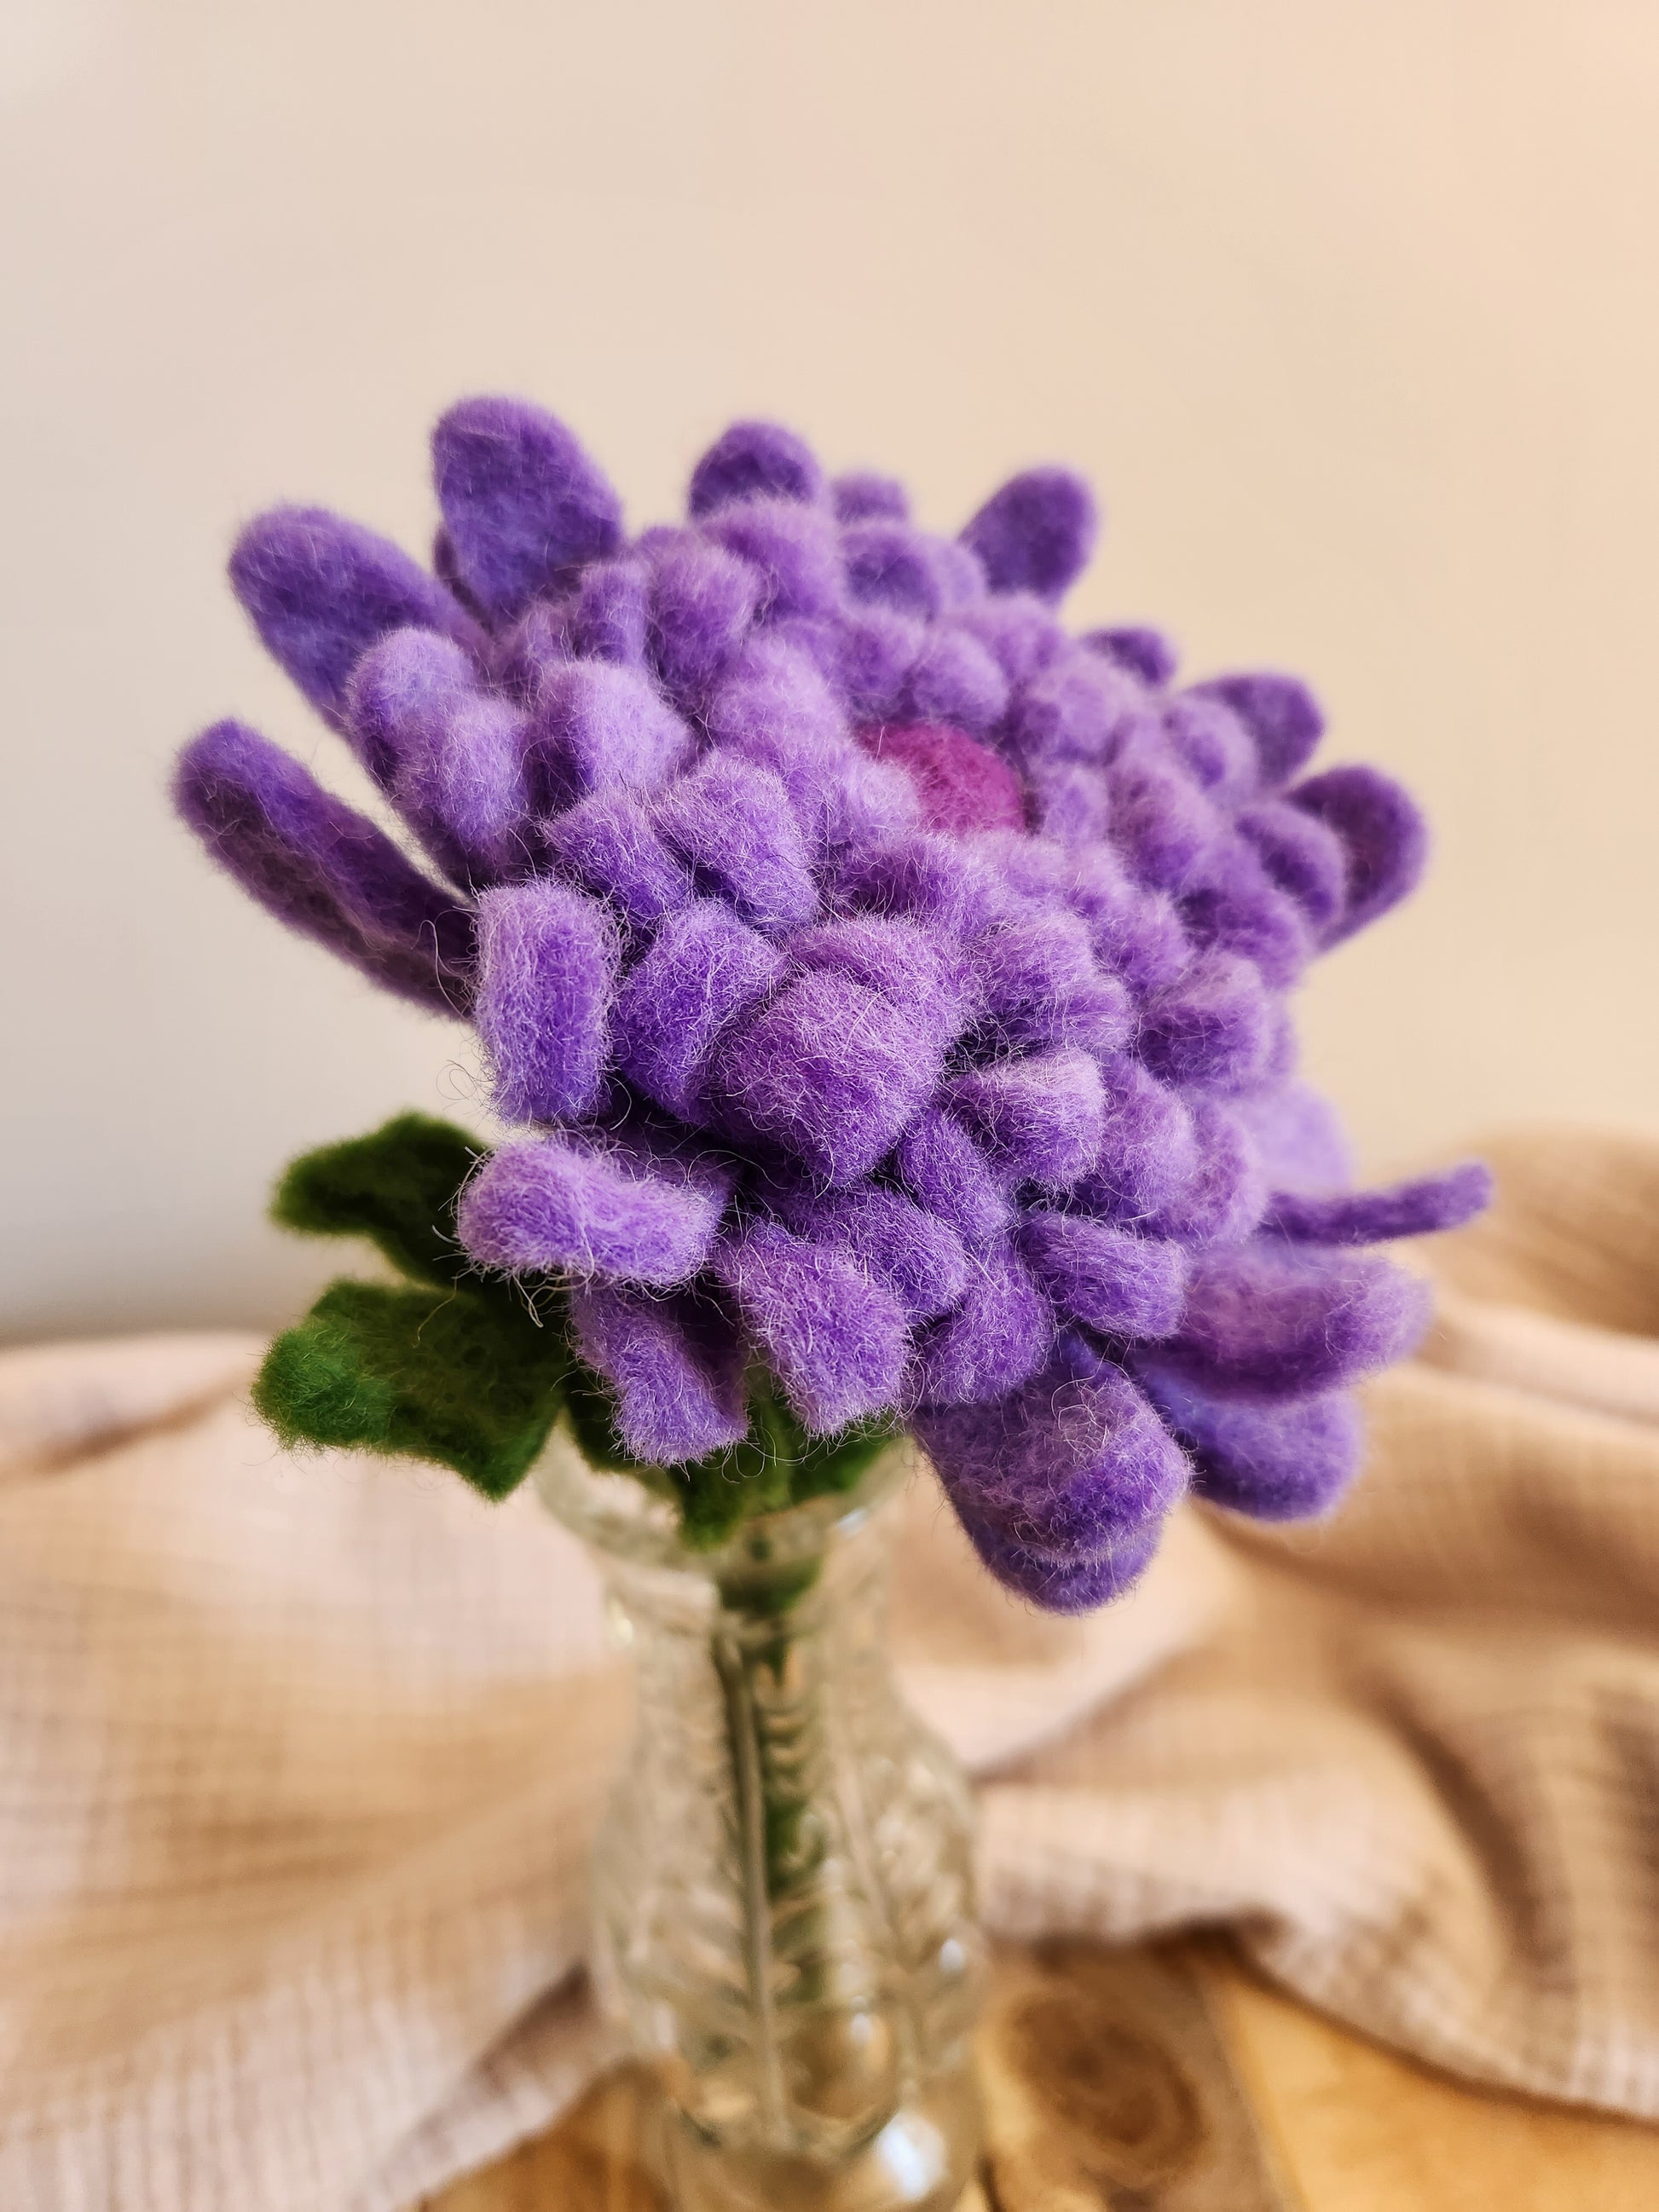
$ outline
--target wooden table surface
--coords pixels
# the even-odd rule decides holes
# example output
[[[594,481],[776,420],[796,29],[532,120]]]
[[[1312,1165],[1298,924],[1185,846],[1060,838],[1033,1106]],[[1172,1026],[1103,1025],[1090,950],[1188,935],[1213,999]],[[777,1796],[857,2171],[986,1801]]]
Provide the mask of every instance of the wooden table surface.
[[[1519,2099],[1479,2094],[1368,2043],[1267,1986],[1219,1941],[1116,1951],[1077,1943],[1005,1952],[998,1960],[979,2049],[988,2135],[985,2175],[960,2212],[1659,2212],[1659,2130]],[[649,2092],[644,2075],[627,2067],[603,2078],[549,2135],[430,2198],[411,2212],[670,2212],[658,2185],[636,2161]]]

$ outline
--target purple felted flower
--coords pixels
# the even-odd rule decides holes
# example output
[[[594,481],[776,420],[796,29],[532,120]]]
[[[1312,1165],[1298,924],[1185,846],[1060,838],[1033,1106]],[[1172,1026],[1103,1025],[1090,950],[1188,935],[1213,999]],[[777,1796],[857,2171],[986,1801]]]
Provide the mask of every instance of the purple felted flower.
[[[1370,768],[1310,769],[1324,719],[1299,681],[1267,672],[1176,686],[1174,647],[1142,624],[1069,635],[1055,610],[1091,553],[1097,519],[1090,489],[1063,469],[1031,469],[994,492],[956,539],[925,531],[890,477],[825,474],[798,435],[761,421],[733,425],[696,465],[685,524],[628,535],[616,491],[566,427],[526,403],[483,398],[453,408],[434,435],[437,574],[362,528],[310,507],[276,508],[238,540],[232,578],[265,644],[349,744],[428,866],[242,725],[218,724],[185,751],[175,798],[212,855],[277,916],[405,998],[475,1021],[500,1115],[523,1133],[485,1158],[460,1194],[458,1233],[477,1270],[566,1285],[571,1346],[613,1395],[617,1435],[638,1460],[680,1463],[730,1447],[747,1432],[750,1378],[764,1366],[809,1435],[876,1419],[913,1428],[985,1564],[1015,1591],[1061,1612],[1096,1605],[1129,1586],[1182,1489],[1269,1520],[1324,1509],[1352,1475],[1360,1443],[1349,1385],[1409,1349],[1425,1315],[1419,1284],[1361,1247],[1455,1224],[1486,1202],[1480,1169],[1358,1193],[1329,1109],[1297,1081],[1287,996],[1311,959],[1387,910],[1421,873],[1425,832],[1407,796]]]

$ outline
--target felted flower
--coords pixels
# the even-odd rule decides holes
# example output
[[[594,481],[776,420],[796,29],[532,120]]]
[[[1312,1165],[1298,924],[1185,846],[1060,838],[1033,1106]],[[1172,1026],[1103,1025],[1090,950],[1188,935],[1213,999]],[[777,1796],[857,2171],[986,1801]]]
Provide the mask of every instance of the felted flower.
[[[554,418],[515,400],[470,400],[439,423],[434,477],[441,514],[434,574],[379,538],[316,509],[283,508],[243,534],[232,580],[264,643],[343,737],[403,829],[401,840],[346,806],[298,763],[240,723],[216,725],[185,749],[174,788],[181,813],[242,884],[290,926],[431,1012],[472,1022],[497,1113],[522,1133],[478,1159],[410,1121],[398,1143],[349,1153],[349,1202],[290,1193],[286,1216],[405,1250],[443,1218],[412,1279],[507,1330],[516,1358],[539,1300],[557,1297],[531,1396],[544,1415],[455,1441],[488,1399],[478,1364],[447,1415],[434,1368],[337,1310],[293,1341],[265,1409],[290,1434],[426,1450],[494,1491],[528,1466],[561,1402],[585,1419],[596,1390],[615,1461],[671,1470],[706,1527],[780,1494],[756,1476],[757,1439],[822,1467],[907,1423],[991,1571],[1059,1609],[1093,1605],[1145,1567],[1173,1501],[1187,1489],[1267,1518],[1325,1508],[1357,1464],[1359,1426],[1346,1393],[1409,1348],[1424,1325],[1424,1293],[1413,1279],[1364,1248],[1466,1218],[1486,1200],[1484,1170],[1358,1194],[1328,1110],[1298,1084],[1287,997],[1313,957],[1386,911],[1414,884],[1425,850],[1420,818],[1389,779],[1365,767],[1307,773],[1322,719],[1311,696],[1275,674],[1175,684],[1175,653],[1142,628],[1067,634],[1054,610],[1091,550],[1093,499],[1079,479],[1036,470],[998,490],[956,539],[911,521],[904,491],[890,479],[827,480],[799,439],[767,424],[740,423],[695,469],[686,521],[629,538],[619,500]],[[388,1196],[411,1131],[425,1133],[418,1173]]]

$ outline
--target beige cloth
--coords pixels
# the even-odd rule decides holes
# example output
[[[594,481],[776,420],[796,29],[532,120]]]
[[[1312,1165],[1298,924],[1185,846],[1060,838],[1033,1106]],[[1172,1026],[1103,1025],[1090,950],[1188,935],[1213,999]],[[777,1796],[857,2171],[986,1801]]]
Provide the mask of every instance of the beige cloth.
[[[489,1510],[449,1477],[353,1458],[285,1459],[252,1419],[241,1395],[257,1347],[246,1337],[177,1336],[13,1352],[0,1360],[0,2206],[18,2212],[387,2212],[546,2121],[603,2053],[580,1982],[584,1843],[626,1724],[626,1684],[605,1650],[592,1572],[528,1496]],[[1137,1595],[1083,1623],[1042,1619],[1005,1599],[975,1566],[928,1486],[912,1490],[903,1527],[895,1632],[912,1696],[982,1776],[982,1894],[994,1929],[1135,1934],[1195,1921],[1231,1921],[1264,1967],[1334,2014],[1475,2078],[1659,2117],[1659,1143],[1552,1132],[1498,1145],[1499,1212],[1435,1252],[1443,1319],[1423,1357],[1371,1389],[1372,1465],[1348,1508],[1328,1525],[1278,1533],[1188,1511]]]

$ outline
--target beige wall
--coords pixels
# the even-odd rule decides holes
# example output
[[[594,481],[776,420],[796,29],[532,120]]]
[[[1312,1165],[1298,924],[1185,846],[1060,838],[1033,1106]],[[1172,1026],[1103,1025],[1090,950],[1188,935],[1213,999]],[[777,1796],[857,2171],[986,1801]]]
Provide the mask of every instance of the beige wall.
[[[337,753],[260,659],[219,577],[235,520],[278,495],[313,495],[422,543],[425,424],[465,389],[520,389],[568,416],[647,518],[667,512],[702,442],[736,411],[774,412],[803,428],[830,462],[896,465],[933,521],[954,522],[1015,465],[1061,456],[1095,477],[1111,526],[1074,612],[1162,620],[1199,672],[1252,661],[1306,672],[1332,711],[1334,757],[1372,756],[1410,779],[1437,823],[1437,865],[1416,908],[1331,961],[1304,997],[1309,1061],[1347,1109],[1373,1166],[1443,1149],[1493,1117],[1556,1114],[1659,1121],[1653,976],[1659,545],[1659,11],[1646,0],[1100,0],[982,6],[956,0],[10,0],[0,15],[0,404],[3,405],[4,1127],[0,1324],[12,1333],[278,1316],[317,1270],[260,1224],[263,1188],[289,1152],[404,1104],[465,1100],[453,1038],[380,1000],[213,879],[164,809],[170,748],[232,707],[334,769]]]

